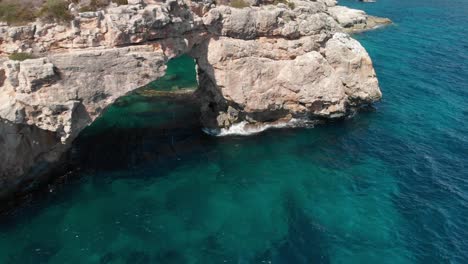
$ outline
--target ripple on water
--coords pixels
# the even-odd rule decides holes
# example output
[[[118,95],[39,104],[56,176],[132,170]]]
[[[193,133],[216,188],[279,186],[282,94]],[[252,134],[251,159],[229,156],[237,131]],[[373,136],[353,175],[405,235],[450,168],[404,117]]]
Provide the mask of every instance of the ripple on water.
[[[197,106],[182,100],[162,100],[134,95],[122,100],[75,142],[75,162],[80,176],[43,199],[0,218],[0,263],[269,263],[446,263],[466,263],[468,259],[468,184],[466,161],[468,154],[467,64],[468,16],[466,1],[400,1],[382,0],[372,5],[344,0],[345,5],[366,9],[372,14],[389,17],[398,24],[356,36],[372,56],[384,95],[383,101],[372,111],[361,112],[352,119],[318,126],[312,129],[292,129],[270,130],[248,137],[209,137],[199,128]],[[191,61],[172,61],[171,75],[149,88],[193,85],[193,77],[182,67]]]

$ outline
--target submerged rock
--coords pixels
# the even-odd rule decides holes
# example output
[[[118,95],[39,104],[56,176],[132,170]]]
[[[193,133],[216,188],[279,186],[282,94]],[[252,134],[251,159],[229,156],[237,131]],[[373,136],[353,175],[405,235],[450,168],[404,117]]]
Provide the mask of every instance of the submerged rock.
[[[163,3],[150,0],[128,1],[130,5],[114,6],[95,12],[78,13],[68,26],[38,22],[19,27],[0,26],[0,118],[7,124],[7,131],[25,127],[32,131],[25,134],[29,143],[19,144],[7,134],[1,136],[0,196],[18,188],[36,172],[41,160],[45,159],[51,164],[59,159],[82,130],[100,116],[104,109],[129,92],[163,76],[167,61],[187,53],[197,60],[199,88],[196,94],[200,101],[203,123],[208,130],[218,132],[240,124],[256,127],[271,124],[275,126],[295,120],[333,119],[347,116],[354,108],[380,100],[381,94],[370,57],[362,46],[345,33],[374,28],[389,21],[370,16],[361,11],[338,6],[334,0],[304,1],[295,0],[285,4],[270,5],[267,1],[256,1],[253,7],[235,8],[228,5],[215,5],[213,1],[170,0]],[[16,52],[33,53],[36,58],[23,61],[11,61],[5,56]],[[18,154],[7,154],[4,149]]]

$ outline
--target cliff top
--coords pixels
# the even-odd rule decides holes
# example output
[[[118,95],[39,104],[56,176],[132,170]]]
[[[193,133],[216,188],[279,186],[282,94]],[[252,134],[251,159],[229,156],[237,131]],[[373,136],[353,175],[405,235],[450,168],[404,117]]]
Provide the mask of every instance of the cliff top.
[[[154,2],[163,2],[165,1],[140,0],[68,0],[0,0],[0,22],[4,22],[12,26],[24,25],[39,19],[49,22],[67,22],[73,19],[75,13],[90,12],[102,10],[110,6],[118,6],[141,2],[151,3]],[[218,5],[228,5],[237,8],[242,8],[252,6],[256,6],[264,4],[278,4],[280,3],[288,5],[290,8],[294,8],[294,3],[287,0],[217,0],[213,1],[192,1],[195,2],[211,2]]]
[[[75,6],[76,10],[80,12],[96,11],[104,8],[108,6],[112,3],[116,5],[121,5],[128,4],[128,0],[0,0],[0,21],[5,22],[10,25],[24,25],[37,19],[41,19],[49,21],[64,22],[71,20],[73,16],[70,11],[70,5]]]

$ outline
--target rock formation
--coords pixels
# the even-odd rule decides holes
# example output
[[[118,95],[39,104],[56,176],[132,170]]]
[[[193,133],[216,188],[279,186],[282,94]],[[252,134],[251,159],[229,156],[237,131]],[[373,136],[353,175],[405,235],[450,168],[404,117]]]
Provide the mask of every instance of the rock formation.
[[[345,32],[373,28],[378,21],[363,12],[338,6],[334,0],[302,1],[289,1],[294,4],[258,4],[252,7],[238,8],[216,4],[210,1],[168,0],[164,3],[151,0],[129,0],[129,5],[115,6],[96,12],[76,13],[69,26],[39,22],[17,27],[0,25],[0,188],[0,197],[6,197],[43,178],[60,158],[83,128],[90,124],[116,99],[164,75],[167,61],[183,54],[190,54],[197,62],[200,87],[197,92],[202,104],[202,122],[212,131],[220,131],[242,122],[250,124],[267,124],[295,119],[332,119],[347,116],[354,108],[380,100],[381,94],[371,60],[364,48]],[[37,58],[21,61],[9,60],[7,56],[17,52],[32,53]]]
[[[346,7],[340,6],[333,6],[328,9],[329,14],[343,27],[345,31],[350,33],[357,32],[374,29],[383,25],[387,25],[392,23],[390,19],[372,16],[367,15],[364,11],[355,9],[351,9]]]

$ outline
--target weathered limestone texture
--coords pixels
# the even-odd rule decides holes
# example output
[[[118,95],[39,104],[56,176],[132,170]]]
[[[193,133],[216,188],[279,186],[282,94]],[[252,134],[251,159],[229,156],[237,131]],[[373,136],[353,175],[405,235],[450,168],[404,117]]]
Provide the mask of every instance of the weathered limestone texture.
[[[25,26],[15,27],[0,25],[0,145],[0,197],[9,195],[35,177],[39,178],[42,171],[39,167],[57,162],[83,128],[89,125],[116,99],[164,75],[167,61],[183,54],[189,54],[197,60],[199,80],[198,96],[201,102],[202,121],[207,128],[216,133],[237,124],[265,125],[297,119],[313,120],[342,118],[361,105],[373,103],[381,98],[378,82],[369,56],[363,47],[346,33],[373,28],[378,24],[389,22],[368,15],[361,11],[338,6],[334,0],[303,1],[292,0],[290,5],[281,4],[273,5],[265,1],[255,1],[255,6],[238,9],[225,5],[217,5],[212,1],[168,0],[164,2],[148,0],[129,0],[129,5],[118,6],[112,5],[102,11],[78,13],[73,5],[69,7],[76,17],[69,25],[49,24],[38,21]],[[17,52],[32,53],[36,58],[23,61],[10,61],[7,56]]]
[[[356,32],[374,29],[383,25],[387,25],[392,23],[390,19],[386,18],[382,18],[368,15],[362,10],[351,9],[346,7],[340,6],[333,6],[328,9],[331,16],[344,28],[346,32]]]

